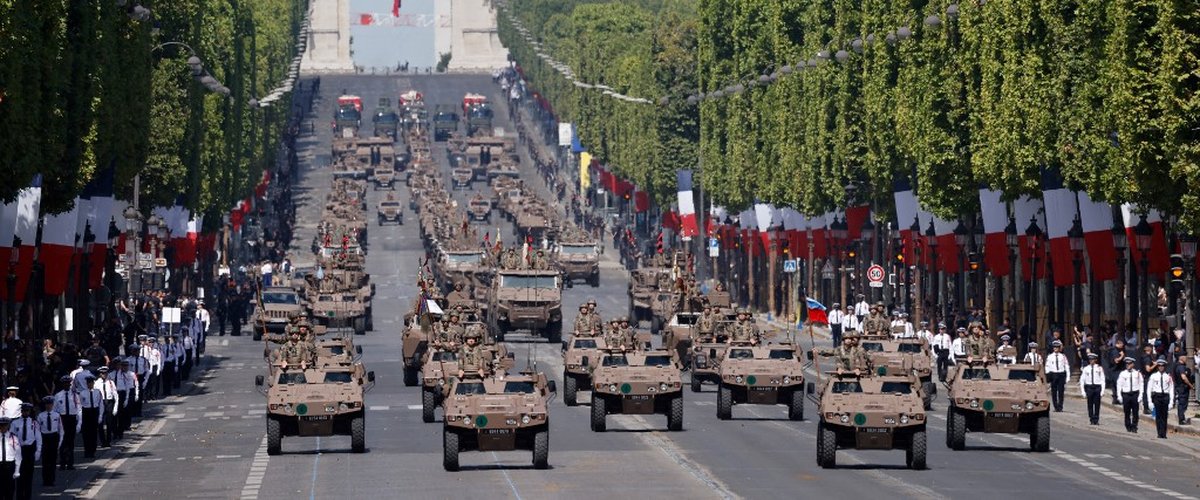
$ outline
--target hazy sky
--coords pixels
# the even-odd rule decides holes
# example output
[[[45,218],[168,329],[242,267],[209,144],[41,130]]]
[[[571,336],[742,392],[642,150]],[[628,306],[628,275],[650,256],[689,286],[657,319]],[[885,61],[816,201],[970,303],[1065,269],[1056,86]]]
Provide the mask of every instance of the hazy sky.
[[[368,69],[389,67],[394,68],[399,64],[408,61],[411,68],[433,66],[437,63],[434,51],[434,2],[440,0],[402,0],[400,12],[401,18],[411,24],[418,24],[423,26],[359,26],[361,14],[379,14],[378,18],[390,19],[393,0],[350,0],[350,7],[353,62]]]

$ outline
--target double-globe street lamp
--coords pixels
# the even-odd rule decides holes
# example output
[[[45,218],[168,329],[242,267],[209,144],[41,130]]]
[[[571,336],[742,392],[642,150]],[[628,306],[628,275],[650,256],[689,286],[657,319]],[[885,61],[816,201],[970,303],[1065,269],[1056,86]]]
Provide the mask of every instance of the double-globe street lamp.
[[[1139,262],[1141,270],[1140,283],[1140,292],[1136,303],[1140,306],[1137,314],[1140,318],[1140,324],[1139,345],[1144,345],[1148,341],[1149,327],[1149,299],[1148,295],[1149,265],[1148,254],[1152,244],[1153,230],[1147,220],[1147,216],[1143,214],[1134,229],[1136,247],[1140,254]]]

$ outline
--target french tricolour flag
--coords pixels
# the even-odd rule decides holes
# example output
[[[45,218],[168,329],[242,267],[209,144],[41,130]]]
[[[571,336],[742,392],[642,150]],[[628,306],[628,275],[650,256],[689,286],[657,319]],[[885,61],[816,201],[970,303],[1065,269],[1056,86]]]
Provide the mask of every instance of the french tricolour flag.
[[[982,187],[979,191],[979,196],[985,236],[984,241],[983,256],[986,267],[991,274],[999,277],[1006,276],[1011,272],[1008,258],[1009,252],[1005,230],[1009,220],[1007,207],[1001,198],[1001,192]]]
[[[31,181],[29,186],[21,190],[16,201],[15,224],[14,236],[21,241],[20,247],[13,250],[19,252],[16,271],[17,280],[14,289],[16,296],[11,299],[24,302],[35,254],[37,231],[40,214],[40,204],[42,188],[42,175],[37,173]]]
[[[17,200],[12,202],[0,204],[0,276],[8,276],[10,259],[12,252],[17,251],[13,247],[13,241],[15,233],[17,212]],[[7,293],[7,286],[0,286],[0,299],[8,300]]]
[[[104,267],[103,262],[107,255],[108,233],[110,222],[114,221],[113,177],[115,169],[109,168],[100,172],[87,184],[80,196],[79,213],[77,229],[78,235],[83,235],[86,227],[90,227],[95,240],[90,251],[89,263],[91,263],[86,283],[88,290],[100,287]],[[77,246],[82,246],[83,238],[79,237]],[[118,223],[118,229],[123,225]]]
[[[1132,204],[1123,204],[1121,208],[1123,221],[1128,240],[1128,244],[1131,251],[1132,264],[1139,266],[1142,259],[1142,254],[1138,249],[1136,235],[1134,228],[1139,224],[1143,215],[1153,231],[1150,248],[1147,256],[1149,272],[1151,274],[1158,274],[1165,273],[1170,267],[1169,258],[1161,216],[1157,210],[1149,209],[1144,210]]]
[[[826,312],[826,307],[818,301],[810,297],[806,297],[806,303],[808,314],[808,324],[827,324],[828,320]]]
[[[932,216],[920,208],[909,178],[901,176],[894,181],[893,187],[897,218],[897,222],[903,244],[903,256],[905,265],[916,265],[916,248],[920,242],[924,230],[929,226]],[[926,265],[932,264],[930,252],[923,252],[922,259]],[[911,230],[914,220],[918,223],[919,231],[915,233]]]
[[[681,237],[688,238],[694,237],[698,234],[698,230],[693,193],[693,178],[691,170],[677,170],[677,190],[679,210],[681,222],[681,229],[680,233]]]
[[[1035,224],[1044,234],[1046,226],[1042,200],[1023,195],[1013,202],[1013,208],[1018,235],[1019,253],[1022,260],[1022,279],[1029,279],[1031,269],[1035,270],[1032,275],[1038,279],[1044,279],[1046,272],[1046,251],[1043,244],[1039,244],[1036,254],[1030,249],[1029,238],[1026,233],[1031,224]]]
[[[1043,168],[1042,177],[1043,198],[1047,225],[1045,229],[1049,240],[1049,251],[1053,266],[1054,282],[1056,286],[1066,286],[1075,283],[1072,255],[1068,233],[1077,214],[1077,198],[1076,193],[1066,188],[1058,171]]]
[[[43,220],[42,239],[38,257],[44,268],[44,290],[47,295],[55,296],[60,295],[66,291],[72,259],[76,249],[75,245],[78,225],[80,203],[77,199],[71,210],[58,214],[46,215]]]
[[[1108,203],[1091,200],[1087,194],[1081,191],[1077,193],[1081,223],[1084,234],[1088,261],[1092,270],[1092,276],[1098,281],[1106,281],[1116,279],[1118,272],[1116,265],[1116,252],[1112,235],[1113,219],[1113,209]]]

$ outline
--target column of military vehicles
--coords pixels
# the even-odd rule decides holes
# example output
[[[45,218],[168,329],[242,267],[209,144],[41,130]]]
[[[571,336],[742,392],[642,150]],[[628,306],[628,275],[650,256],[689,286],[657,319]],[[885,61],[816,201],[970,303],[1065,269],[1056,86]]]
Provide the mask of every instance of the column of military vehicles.
[[[335,180],[313,248],[320,267],[283,286],[265,289],[255,324],[270,341],[311,317],[313,361],[298,371],[285,358],[294,351],[273,352],[269,389],[269,448],[278,453],[278,436],[350,432],[356,451],[361,451],[362,393],[375,378],[360,365],[351,334],[370,330],[371,281],[363,271],[367,226],[364,220],[366,181],[391,190],[401,172],[426,255],[417,264],[417,294],[402,321],[403,383],[421,389],[422,420],[434,423],[441,414],[444,469],[457,471],[463,451],[528,450],[536,469],[549,467],[549,406],[558,386],[533,365],[512,374],[516,357],[504,345],[505,335],[519,330],[561,346],[563,397],[567,407],[590,402],[590,429],[603,433],[612,414],[665,415],[667,431],[683,430],[685,383],[696,394],[707,384],[715,386],[715,409],[718,420],[733,420],[738,405],[782,406],[787,419],[817,421],[816,462],[822,467],[835,467],[837,450],[904,450],[907,466],[918,470],[927,466],[927,423],[936,392],[928,341],[887,331],[847,332],[845,346],[804,352],[790,333],[761,331],[749,311],[737,308],[722,283],[697,283],[692,273],[692,257],[680,252],[649,256],[629,275],[627,315],[602,319],[593,300],[582,305],[563,339],[562,291],[580,281],[595,287],[600,283],[600,251],[594,236],[576,227],[526,185],[517,168],[520,159],[510,138],[492,136],[492,111],[484,95],[466,94],[461,106],[437,105],[430,120],[421,93],[410,91],[400,95],[400,112],[392,111],[388,100],[381,100],[375,114],[375,138],[358,139],[351,109],[361,110],[361,99],[340,98],[333,151]],[[947,448],[962,450],[968,433],[1027,433],[1034,451],[1049,450],[1049,407],[1044,376],[1037,365],[997,364],[994,355],[981,354],[956,360],[947,378]],[[390,192],[377,206],[377,221],[403,223],[405,209]],[[443,141],[451,172],[445,176],[431,152]],[[317,380],[348,380],[334,390],[304,385]],[[492,226],[495,214],[511,225],[511,231]],[[299,404],[318,391],[323,405]],[[815,416],[806,415],[806,399],[816,402]],[[458,189],[471,191],[461,203],[452,194]],[[321,338],[336,329],[341,336]]]

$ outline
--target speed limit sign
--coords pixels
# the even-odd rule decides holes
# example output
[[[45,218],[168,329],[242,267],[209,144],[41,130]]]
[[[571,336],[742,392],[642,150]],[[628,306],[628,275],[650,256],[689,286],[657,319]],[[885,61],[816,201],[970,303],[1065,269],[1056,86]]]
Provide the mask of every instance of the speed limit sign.
[[[866,275],[869,281],[869,287],[882,287],[885,275],[885,272],[883,267],[879,265],[873,265],[868,268]]]

